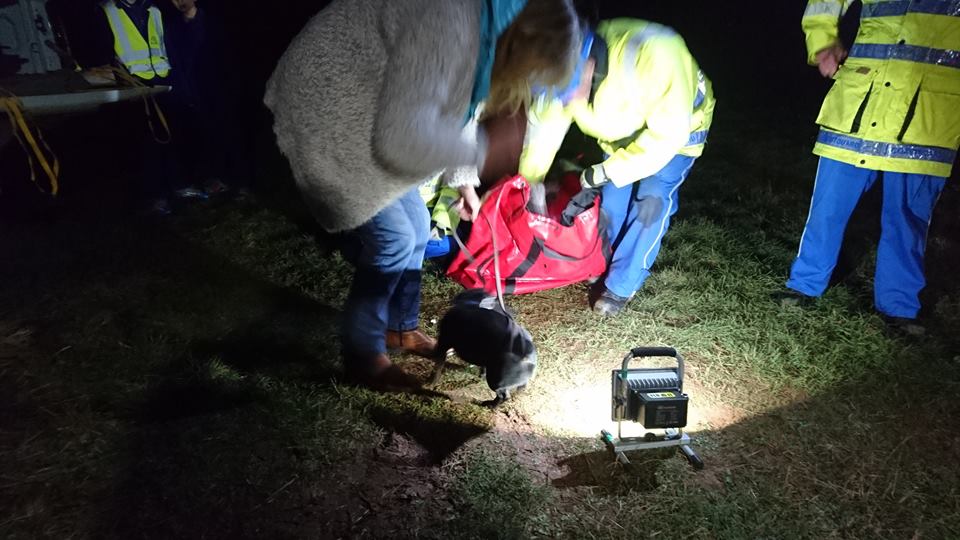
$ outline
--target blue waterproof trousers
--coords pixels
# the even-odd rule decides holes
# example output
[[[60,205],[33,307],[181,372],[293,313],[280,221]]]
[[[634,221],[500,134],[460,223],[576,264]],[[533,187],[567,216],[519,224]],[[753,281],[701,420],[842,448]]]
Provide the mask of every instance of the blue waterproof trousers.
[[[847,223],[861,196],[882,176],[883,204],[874,283],[875,303],[877,310],[890,317],[916,318],[920,309],[919,294],[925,285],[924,254],[928,229],[934,206],[946,182],[946,178],[926,175],[885,172],[861,168],[823,157],[819,164],[809,213],[796,258],[792,266],[787,287],[806,295],[816,297],[821,295],[827,287],[838,257]]]
[[[639,289],[650,274],[650,269],[659,253],[662,239],[668,229],[671,217],[678,210],[678,191],[689,172],[696,158],[677,154],[666,166],[652,176],[623,187],[618,187],[610,183],[603,186],[601,206],[610,221],[608,235],[614,250],[605,281],[606,288],[618,296],[629,298]]]
[[[421,271],[430,228],[430,216],[417,188],[413,188],[378,213],[369,221],[353,231],[360,245],[353,282],[345,304],[342,338],[345,357],[370,358],[386,351],[385,335],[387,330],[404,331],[417,329],[420,303]]]

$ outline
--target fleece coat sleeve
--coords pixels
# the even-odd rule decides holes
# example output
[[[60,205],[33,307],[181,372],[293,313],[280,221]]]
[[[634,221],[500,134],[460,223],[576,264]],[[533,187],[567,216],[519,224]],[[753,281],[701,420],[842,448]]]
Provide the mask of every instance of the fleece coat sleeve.
[[[385,78],[380,95],[373,136],[373,150],[376,158],[384,168],[405,175],[425,177],[447,168],[482,167],[486,152],[485,138],[480,130],[464,130],[466,109],[459,122],[452,120],[456,115],[440,114],[450,101],[451,84],[466,77],[474,79],[477,61],[476,54],[466,55],[473,48],[465,46],[461,29],[447,22],[458,17],[445,12],[458,9],[453,3],[437,2],[436,9],[424,14],[421,24],[403,29],[393,44],[385,69]]]
[[[458,189],[467,186],[479,187],[480,185],[478,165],[468,165],[468,166],[449,168],[444,171],[441,177],[441,181],[445,186]],[[461,135],[465,140],[478,139],[481,145],[486,140],[477,120],[477,116],[481,114],[479,109],[475,116],[463,128]]]

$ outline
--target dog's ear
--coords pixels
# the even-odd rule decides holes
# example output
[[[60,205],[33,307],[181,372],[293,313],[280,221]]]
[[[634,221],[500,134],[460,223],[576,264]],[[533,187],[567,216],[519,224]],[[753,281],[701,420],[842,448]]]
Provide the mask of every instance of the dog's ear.
[[[536,349],[531,336],[525,329],[518,324],[514,324],[513,333],[511,337],[511,352],[516,355],[522,358],[526,358],[532,354],[536,354]]]

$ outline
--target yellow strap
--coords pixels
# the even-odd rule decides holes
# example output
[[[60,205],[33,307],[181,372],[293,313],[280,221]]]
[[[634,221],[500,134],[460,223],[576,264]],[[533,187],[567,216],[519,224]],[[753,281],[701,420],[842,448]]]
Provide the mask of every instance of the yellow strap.
[[[60,162],[58,158],[44,138],[40,129],[34,125],[32,130],[23,112],[22,103],[16,95],[1,87],[0,92],[7,97],[0,96],[0,108],[6,110],[14,135],[26,154],[32,182],[37,184],[34,156],[49,179],[52,195],[56,196],[59,191]],[[159,144],[168,144],[172,138],[167,120],[155,97],[144,92],[143,96],[145,111],[149,127],[154,138]],[[114,67],[113,71],[117,77],[132,86],[146,88],[147,86],[125,71]],[[158,137],[153,119],[155,115],[166,134],[164,139]]]
[[[58,158],[44,139],[42,133],[38,127],[31,128],[22,111],[22,103],[13,93],[4,89],[0,89],[4,93],[9,97],[0,97],[0,104],[6,111],[14,134],[27,156],[32,182],[37,184],[37,180],[33,158],[34,154],[41,167],[49,178],[52,195],[57,196],[59,189],[59,182],[60,166]],[[40,146],[42,144],[46,154]],[[33,135],[36,130],[36,137]]]
[[[154,96],[144,92],[143,97],[145,112],[147,118],[148,126],[155,141],[160,144],[168,144],[172,139],[172,134],[169,127],[168,122],[162,110]],[[132,86],[140,88],[150,88],[137,78],[126,71],[115,66],[111,66],[112,71],[118,79],[123,81]],[[164,138],[158,137],[153,119],[155,115],[165,133]]]

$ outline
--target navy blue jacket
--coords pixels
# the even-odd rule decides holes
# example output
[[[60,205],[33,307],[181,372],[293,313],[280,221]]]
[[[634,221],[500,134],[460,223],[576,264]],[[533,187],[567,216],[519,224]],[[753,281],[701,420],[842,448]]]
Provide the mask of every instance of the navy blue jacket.
[[[222,99],[221,90],[223,84],[225,60],[223,42],[223,34],[219,27],[203,8],[198,7],[196,16],[188,22],[178,13],[165,18],[165,40],[172,67],[170,82],[173,86],[175,98],[182,103],[194,107],[211,107]]]

